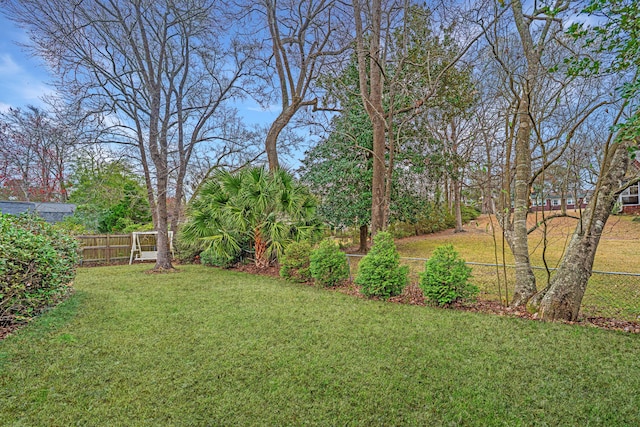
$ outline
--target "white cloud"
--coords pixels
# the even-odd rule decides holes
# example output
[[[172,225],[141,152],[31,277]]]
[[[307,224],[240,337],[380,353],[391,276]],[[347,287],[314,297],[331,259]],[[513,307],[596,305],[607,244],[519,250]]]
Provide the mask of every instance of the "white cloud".
[[[22,68],[15,62],[10,54],[6,53],[4,54],[0,54],[0,75],[13,75],[23,72]]]
[[[0,113],[3,113],[8,111],[12,106],[8,104],[0,102]]]
[[[259,112],[279,113],[281,110],[281,105],[279,104],[270,104],[272,105],[268,105],[266,108],[259,106],[255,106],[247,107],[246,109],[250,111]]]
[[[26,100],[33,100],[40,99],[44,96],[49,95],[53,95],[55,92],[51,87],[45,84],[40,82],[34,81],[30,79],[31,80],[23,83],[26,83],[16,89],[16,93],[22,98]]]

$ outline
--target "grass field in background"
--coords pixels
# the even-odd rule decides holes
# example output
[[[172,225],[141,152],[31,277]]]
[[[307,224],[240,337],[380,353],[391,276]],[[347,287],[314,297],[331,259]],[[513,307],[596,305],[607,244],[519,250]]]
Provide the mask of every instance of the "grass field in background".
[[[508,247],[502,238],[502,233],[495,218],[491,219],[485,214],[464,226],[465,233],[454,233],[450,230],[430,235],[401,239],[396,242],[401,256],[428,258],[436,247],[451,242],[463,258],[473,262],[494,263],[497,257],[498,263],[502,263],[504,246],[504,258],[509,265],[514,262]],[[640,263],[637,258],[640,253],[640,222],[633,222],[631,216],[612,216],[604,229],[594,263],[594,270],[640,273]],[[576,219],[564,218],[550,220],[547,232],[547,247],[545,255],[549,267],[556,268],[577,223]],[[529,234],[529,246],[532,265],[543,266],[544,235],[541,228]],[[529,226],[534,226],[536,217],[532,215],[529,219]]]
[[[430,235],[398,240],[397,247],[402,257],[428,258],[436,247],[450,242],[467,262],[513,265],[513,258],[508,247],[503,247],[502,234],[495,221],[484,215],[465,226],[466,233],[454,233],[450,230]],[[594,273],[589,282],[582,305],[582,314],[589,316],[613,317],[631,321],[640,321],[640,277]],[[638,258],[640,251],[640,222],[633,222],[631,216],[612,216],[605,227],[594,262],[594,271],[640,273]],[[505,300],[505,287],[511,295],[515,281],[514,268],[505,269],[486,266],[471,265],[473,272],[472,282],[481,289],[480,298],[497,300],[500,296]],[[544,252],[547,264],[550,269],[557,267],[577,221],[569,218],[558,218],[549,222],[547,233],[547,247]],[[544,234],[541,228],[529,235],[531,261],[533,266],[543,267]],[[424,261],[403,260],[411,268],[413,280],[417,281],[418,273],[424,270]],[[544,288],[548,280],[547,271],[535,268],[538,289]],[[529,226],[535,225],[536,217],[531,216]]]
[[[589,328],[366,300],[303,285],[292,285],[280,280],[197,266],[183,266],[174,274],[145,274],[148,265],[80,269],[76,282],[77,296],[0,343],[0,426],[127,425],[495,425],[640,425],[640,340],[638,336]]]

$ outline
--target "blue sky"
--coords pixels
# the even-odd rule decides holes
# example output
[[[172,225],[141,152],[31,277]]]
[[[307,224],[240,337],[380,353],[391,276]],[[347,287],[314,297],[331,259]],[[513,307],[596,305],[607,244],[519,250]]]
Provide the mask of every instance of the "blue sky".
[[[43,62],[38,58],[33,56],[17,43],[24,43],[28,41],[26,33],[0,14],[0,111],[4,111],[10,107],[24,107],[28,105],[42,105],[41,97],[53,91],[52,87],[48,84],[52,79]],[[255,101],[248,99],[236,105],[236,106],[247,123],[267,124],[275,119],[277,110],[263,111]]]
[[[23,108],[29,105],[44,106],[42,99],[43,96],[54,92],[53,87],[49,84],[53,79],[42,60],[34,56],[18,44],[28,42],[27,34],[6,18],[0,12],[0,112],[6,111],[10,107]],[[276,117],[280,109],[278,105],[274,105],[267,111],[263,110],[258,103],[251,99],[246,99],[234,104],[246,124],[270,125]],[[292,152],[292,157],[284,156],[281,160],[297,167],[305,147],[300,147],[298,151]]]
[[[10,107],[23,107],[27,105],[42,105],[40,98],[46,94],[53,90],[47,83],[51,78],[43,64],[38,58],[34,58],[21,47],[15,43],[27,41],[26,34],[0,14],[0,110],[4,111]]]

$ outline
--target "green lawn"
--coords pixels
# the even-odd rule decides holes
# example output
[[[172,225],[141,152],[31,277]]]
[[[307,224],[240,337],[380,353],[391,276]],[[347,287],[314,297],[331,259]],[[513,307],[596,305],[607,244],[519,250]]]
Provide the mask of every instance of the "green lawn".
[[[363,300],[338,293],[266,278],[196,266],[182,266],[180,274],[144,275],[149,265],[80,269],[76,283],[77,296],[0,344],[0,425],[41,426],[96,425],[122,426],[145,425],[478,425],[539,426],[546,425],[640,425],[640,336],[597,329]]]

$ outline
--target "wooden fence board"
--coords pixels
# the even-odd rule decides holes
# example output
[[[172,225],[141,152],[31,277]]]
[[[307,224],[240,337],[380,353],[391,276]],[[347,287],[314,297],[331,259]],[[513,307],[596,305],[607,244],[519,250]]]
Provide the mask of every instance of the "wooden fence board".
[[[79,252],[81,256],[81,262],[101,262],[108,263],[116,261],[128,260],[130,255],[132,240],[131,234],[106,234],[102,235],[86,235],[76,236],[79,243]]]

